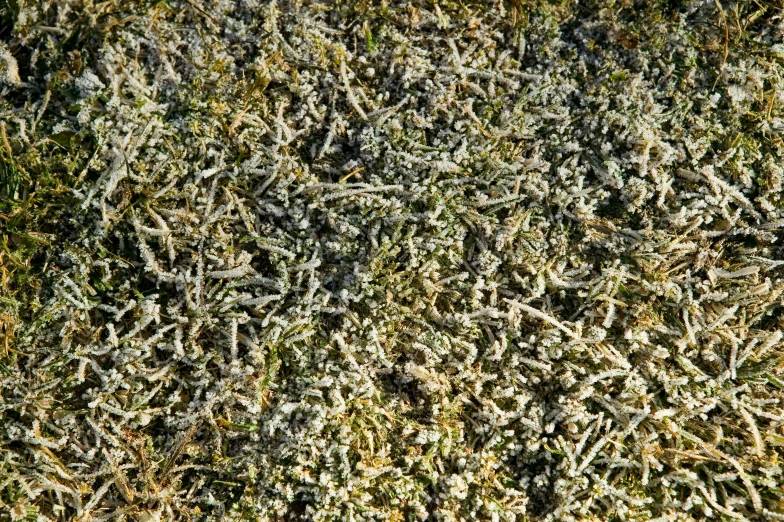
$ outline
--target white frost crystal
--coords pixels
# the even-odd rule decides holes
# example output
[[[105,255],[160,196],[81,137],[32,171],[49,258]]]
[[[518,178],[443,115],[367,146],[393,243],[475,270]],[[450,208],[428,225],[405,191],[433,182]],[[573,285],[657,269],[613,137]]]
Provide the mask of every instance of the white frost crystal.
[[[4,83],[10,85],[17,85],[21,83],[21,78],[20,80],[18,63],[5,43],[0,42],[0,83]]]

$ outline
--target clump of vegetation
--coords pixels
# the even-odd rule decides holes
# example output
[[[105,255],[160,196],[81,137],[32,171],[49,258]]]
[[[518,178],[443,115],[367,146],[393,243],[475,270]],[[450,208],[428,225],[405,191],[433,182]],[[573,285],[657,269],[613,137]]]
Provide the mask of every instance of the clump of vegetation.
[[[477,1],[133,0],[4,0],[0,13],[0,520],[353,520],[532,521],[784,519],[784,325],[781,318],[784,130],[784,6],[766,1]]]

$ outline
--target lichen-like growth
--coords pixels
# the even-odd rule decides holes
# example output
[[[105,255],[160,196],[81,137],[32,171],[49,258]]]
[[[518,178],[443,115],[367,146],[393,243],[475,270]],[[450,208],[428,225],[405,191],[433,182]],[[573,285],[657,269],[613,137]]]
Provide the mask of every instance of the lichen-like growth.
[[[4,0],[0,7],[0,520],[471,521],[784,520],[784,327],[782,323],[784,195],[784,12],[778,1],[665,1],[281,0]]]

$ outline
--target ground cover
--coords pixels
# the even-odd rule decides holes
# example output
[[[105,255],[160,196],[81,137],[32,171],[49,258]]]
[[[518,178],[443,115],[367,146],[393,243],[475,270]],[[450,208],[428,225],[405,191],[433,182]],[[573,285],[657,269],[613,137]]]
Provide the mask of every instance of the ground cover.
[[[464,521],[784,520],[784,408],[782,297],[784,25],[781,3],[761,1],[453,1],[5,0],[0,3],[0,520],[425,520]]]

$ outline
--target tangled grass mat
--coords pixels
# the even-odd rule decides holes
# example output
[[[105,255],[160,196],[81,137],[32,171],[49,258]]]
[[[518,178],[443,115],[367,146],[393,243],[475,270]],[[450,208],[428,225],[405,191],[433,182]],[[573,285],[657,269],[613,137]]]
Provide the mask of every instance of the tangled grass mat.
[[[784,12],[780,1],[487,0],[157,0],[2,0],[0,9],[0,521],[586,521],[784,521],[784,327],[782,323],[784,199]]]

